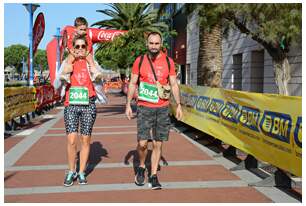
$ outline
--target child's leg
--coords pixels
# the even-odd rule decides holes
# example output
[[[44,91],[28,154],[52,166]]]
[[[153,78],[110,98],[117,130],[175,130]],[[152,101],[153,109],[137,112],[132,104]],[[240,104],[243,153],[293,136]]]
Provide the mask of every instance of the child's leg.
[[[92,55],[89,53],[86,57],[86,59],[90,67],[90,72],[94,73],[95,71],[96,73],[96,69],[94,61]]]
[[[69,53],[65,64],[66,64],[62,73],[60,77],[61,80],[66,82],[70,83],[70,77],[72,70],[72,65],[75,59],[73,55],[70,53]]]
[[[67,60],[68,65],[69,64],[73,64],[73,63],[75,59],[75,57],[70,53],[68,53]]]
[[[102,79],[102,73],[98,70],[97,69],[94,62],[93,57],[90,53],[86,56],[86,59],[90,67],[89,68],[91,74],[92,72],[92,81],[98,81]]]

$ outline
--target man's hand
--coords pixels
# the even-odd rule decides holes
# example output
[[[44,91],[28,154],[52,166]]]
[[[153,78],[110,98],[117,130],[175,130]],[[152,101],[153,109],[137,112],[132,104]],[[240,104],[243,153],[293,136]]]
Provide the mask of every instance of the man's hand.
[[[128,104],[126,105],[126,109],[125,113],[129,121],[130,119],[131,121],[132,115],[132,110],[130,104]]]
[[[176,114],[176,119],[180,121],[182,120],[183,116],[183,114],[182,109],[180,104],[177,105]]]

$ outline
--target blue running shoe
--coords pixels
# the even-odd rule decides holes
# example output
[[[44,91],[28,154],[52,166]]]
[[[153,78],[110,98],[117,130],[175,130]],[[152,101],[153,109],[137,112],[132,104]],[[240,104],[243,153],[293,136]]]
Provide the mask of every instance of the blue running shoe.
[[[77,173],[72,171],[70,171],[67,173],[66,174],[64,181],[64,186],[68,187],[73,185],[73,181],[77,178]]]
[[[78,173],[78,184],[82,185],[86,185],[87,183],[87,182],[86,178],[85,173]]]

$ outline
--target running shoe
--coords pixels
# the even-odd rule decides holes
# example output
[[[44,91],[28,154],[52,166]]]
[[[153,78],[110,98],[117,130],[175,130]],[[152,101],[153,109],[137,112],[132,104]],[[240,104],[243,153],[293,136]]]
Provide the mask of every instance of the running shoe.
[[[73,185],[73,181],[77,178],[77,173],[72,171],[70,171],[67,173],[66,174],[64,181],[64,186],[68,187]]]
[[[150,188],[151,187],[152,190],[157,190],[162,189],[162,185],[159,183],[156,173],[155,175],[153,175],[150,177],[149,178],[148,184]]]
[[[135,184],[139,186],[143,186],[145,181],[145,171],[146,169],[142,167],[138,167],[137,170],[137,172],[135,178]]]
[[[87,183],[87,182],[86,178],[85,173],[78,173],[78,184],[82,185],[86,185]]]

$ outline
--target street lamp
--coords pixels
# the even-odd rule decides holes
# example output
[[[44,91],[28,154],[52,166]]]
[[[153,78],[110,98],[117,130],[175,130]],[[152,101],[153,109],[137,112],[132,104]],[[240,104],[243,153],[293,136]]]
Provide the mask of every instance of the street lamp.
[[[60,28],[58,27],[56,31],[56,34],[53,36],[56,38],[57,42],[57,51],[56,66],[56,73],[55,71],[56,77],[60,67],[60,38],[62,37],[60,33]]]
[[[30,69],[29,80],[29,86],[33,86],[33,14],[35,11],[40,5],[38,4],[23,4],[26,8],[29,13],[29,39],[30,45],[29,43],[30,57],[29,55],[30,61],[29,59],[30,66],[29,71]]]

